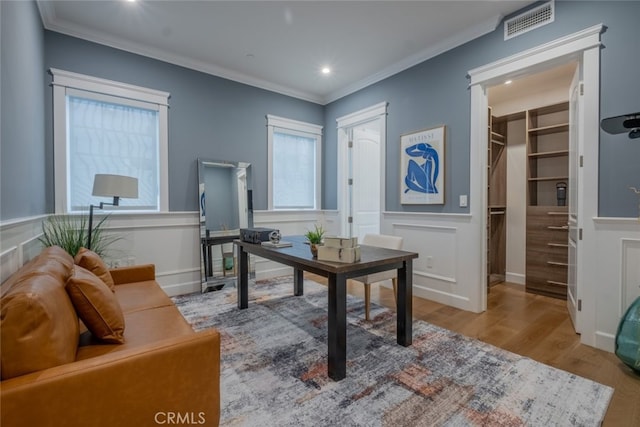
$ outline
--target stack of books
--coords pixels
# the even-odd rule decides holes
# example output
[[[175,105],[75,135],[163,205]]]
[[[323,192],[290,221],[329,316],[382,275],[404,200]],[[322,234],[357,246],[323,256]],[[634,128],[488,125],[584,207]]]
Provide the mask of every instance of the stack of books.
[[[356,262],[360,260],[360,247],[358,244],[357,237],[348,238],[342,237],[324,237],[324,246],[319,246],[317,259],[320,261],[326,261],[350,263]]]

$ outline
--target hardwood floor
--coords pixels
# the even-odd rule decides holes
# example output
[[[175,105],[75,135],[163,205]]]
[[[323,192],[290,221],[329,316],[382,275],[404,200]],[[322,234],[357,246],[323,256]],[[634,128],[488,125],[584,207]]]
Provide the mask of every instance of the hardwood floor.
[[[523,286],[505,283],[492,287],[488,299],[488,310],[478,315],[414,296],[413,309],[414,317],[488,343],[546,364],[615,388],[603,425],[609,427],[640,426],[640,376],[635,374],[613,354],[581,344],[573,329],[564,301],[525,292]],[[393,292],[389,289],[373,285],[371,292],[371,301],[394,309]],[[348,293],[364,298],[362,284],[349,281]],[[305,277],[326,285],[326,279],[320,276],[305,273]]]

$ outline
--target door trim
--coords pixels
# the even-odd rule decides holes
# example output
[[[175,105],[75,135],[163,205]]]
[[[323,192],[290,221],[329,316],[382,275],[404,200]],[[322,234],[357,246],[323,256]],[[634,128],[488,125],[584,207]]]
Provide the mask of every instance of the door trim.
[[[605,27],[602,23],[552,41],[471,70],[468,73],[470,80],[470,85],[482,84],[487,87],[502,81],[505,76],[521,76],[527,74],[532,74],[544,69],[551,68],[557,64],[567,62],[567,56],[575,58],[579,53],[601,45],[600,34]],[[554,60],[556,64],[548,64]]]
[[[348,194],[346,182],[348,175],[348,141],[347,128],[366,122],[376,120],[380,120],[380,148],[381,152],[380,161],[380,169],[383,173],[380,176],[380,207],[381,217],[385,207],[386,160],[386,119],[388,102],[385,101],[354,112],[337,118],[338,171],[337,182],[338,205],[337,209],[339,213],[341,234],[346,236],[349,213],[346,208],[348,205]],[[382,224],[382,217],[379,222]]]
[[[338,128],[345,127],[349,127],[358,124],[370,121],[382,115],[386,115],[388,102],[382,102],[371,106],[346,115],[337,118],[336,120]]]
[[[578,216],[586,222],[586,218],[593,218],[597,216],[599,135],[599,105],[600,35],[605,26],[600,24],[469,71],[471,99],[470,136],[470,212],[472,217],[479,218],[476,222],[480,236],[477,242],[481,256],[477,259],[480,264],[475,266],[480,279],[474,293],[479,311],[485,311],[487,307],[486,282],[487,219],[485,213],[488,207],[486,166],[487,134],[487,112],[488,105],[487,88],[511,77],[517,77],[541,71],[575,59],[581,64],[583,71],[584,97],[584,122],[580,124],[584,142],[584,152],[583,181],[579,183],[578,196],[581,201]],[[581,284],[583,343],[594,346],[595,318],[594,284],[589,280],[588,261],[594,256],[586,250],[581,252],[578,261],[578,276],[583,278]],[[584,227],[586,241],[590,236],[589,231],[595,227]],[[595,245],[582,245],[586,247]]]

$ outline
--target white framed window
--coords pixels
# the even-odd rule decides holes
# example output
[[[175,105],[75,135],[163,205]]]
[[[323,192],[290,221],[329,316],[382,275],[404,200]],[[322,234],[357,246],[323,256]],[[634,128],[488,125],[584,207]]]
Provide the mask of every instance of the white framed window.
[[[320,209],[321,189],[321,148],[322,126],[288,119],[267,114],[268,142],[268,210],[295,210],[306,209],[313,210]]]
[[[146,212],[168,211],[168,93],[56,69],[50,69],[53,76],[53,92],[55,188],[55,213],[69,213],[86,211],[90,204],[97,204],[105,199],[92,196],[94,174],[111,174],[137,177],[139,198],[135,199],[121,199],[119,210]]]

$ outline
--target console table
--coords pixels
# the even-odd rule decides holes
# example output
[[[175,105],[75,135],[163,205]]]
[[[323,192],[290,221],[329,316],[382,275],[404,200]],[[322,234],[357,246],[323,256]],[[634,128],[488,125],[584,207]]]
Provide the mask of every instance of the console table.
[[[339,263],[317,260],[312,257],[309,246],[304,243],[304,236],[282,238],[292,242],[294,246],[283,248],[271,248],[238,240],[234,241],[238,248],[238,309],[248,308],[248,253],[293,267],[294,271],[293,293],[297,296],[303,295],[303,272],[308,271],[328,278],[328,376],[334,380],[340,380],[346,377],[346,285],[347,279],[397,268],[397,343],[403,346],[412,345],[412,260],[418,257],[418,253],[361,245],[361,261],[354,263]]]
[[[207,229],[205,237],[201,237],[202,254],[204,262],[204,270],[205,278],[213,275],[213,271],[212,252],[211,247],[217,245],[221,245],[225,243],[231,243],[239,238],[239,234],[219,235],[211,236],[209,231]],[[224,267],[224,259],[223,261],[223,269]]]

